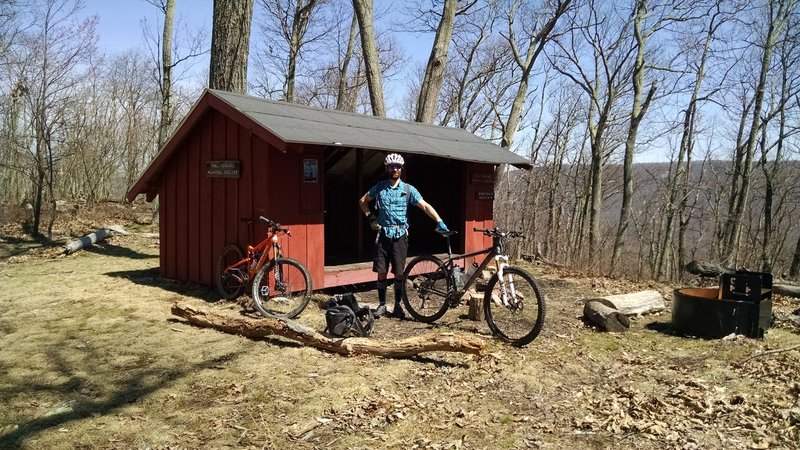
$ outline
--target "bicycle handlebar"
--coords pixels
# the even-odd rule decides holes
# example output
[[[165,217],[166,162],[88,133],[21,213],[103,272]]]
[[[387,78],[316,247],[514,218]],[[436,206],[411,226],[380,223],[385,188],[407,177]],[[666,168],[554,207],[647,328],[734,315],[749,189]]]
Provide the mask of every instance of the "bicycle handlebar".
[[[497,228],[489,229],[477,228],[477,227],[472,230],[476,232],[481,232],[487,236],[505,238],[518,238],[525,237],[522,232],[514,231],[503,231]]]
[[[258,218],[266,223],[270,231],[275,232],[282,232],[290,236],[291,236],[290,230],[286,228],[281,228],[281,224],[273,221],[263,216],[259,216]]]

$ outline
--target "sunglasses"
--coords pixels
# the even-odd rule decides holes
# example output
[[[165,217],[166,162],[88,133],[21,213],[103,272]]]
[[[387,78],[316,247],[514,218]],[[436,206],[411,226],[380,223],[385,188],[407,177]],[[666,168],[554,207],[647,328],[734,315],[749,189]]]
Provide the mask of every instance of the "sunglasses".
[[[402,165],[398,164],[391,164],[387,166],[388,170],[400,170],[404,167]]]

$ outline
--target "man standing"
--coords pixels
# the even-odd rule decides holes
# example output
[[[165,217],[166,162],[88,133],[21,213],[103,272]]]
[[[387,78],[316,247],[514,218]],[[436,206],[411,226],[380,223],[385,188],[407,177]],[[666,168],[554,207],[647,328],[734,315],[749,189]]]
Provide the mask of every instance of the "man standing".
[[[379,317],[386,313],[386,298],[388,266],[391,262],[394,281],[395,306],[389,317],[405,318],[401,305],[402,287],[401,283],[408,247],[408,205],[417,206],[436,222],[439,230],[449,231],[433,207],[424,201],[417,189],[401,180],[401,173],[405,162],[400,154],[392,153],[385,158],[384,164],[389,178],[376,184],[359,199],[359,207],[369,220],[371,228],[379,233],[376,245],[376,255],[372,270],[377,273],[377,285],[379,300],[379,306],[375,313]],[[369,211],[369,202],[376,198],[377,215]]]

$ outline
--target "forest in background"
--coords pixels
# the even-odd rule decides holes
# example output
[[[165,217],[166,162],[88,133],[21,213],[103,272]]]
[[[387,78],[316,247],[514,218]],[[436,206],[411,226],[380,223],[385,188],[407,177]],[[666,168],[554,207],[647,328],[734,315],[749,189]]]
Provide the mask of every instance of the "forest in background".
[[[400,2],[361,0],[215,0],[212,33],[181,27],[173,12],[176,0],[143,0],[164,14],[161,24],[143,24],[146,46],[112,54],[98,47],[97,17],[83,18],[81,0],[4,0],[0,10],[0,205],[32,205],[28,232],[37,238],[51,235],[59,201],[120,201],[206,87],[321,107],[464,128],[530,159],[532,171],[499,167],[495,198],[497,225],[524,229],[529,237],[516,252],[532,254],[588,272],[670,280],[682,277],[684,263],[696,258],[797,279],[800,268],[800,200],[798,132],[800,128],[800,10],[796,0],[631,0],[618,3],[595,0],[415,0]],[[396,36],[402,31],[433,35],[428,61],[416,67]],[[207,84],[192,82],[191,61],[210,52]],[[386,92],[404,92],[397,104],[386,105]],[[645,164],[656,155],[663,163]]]

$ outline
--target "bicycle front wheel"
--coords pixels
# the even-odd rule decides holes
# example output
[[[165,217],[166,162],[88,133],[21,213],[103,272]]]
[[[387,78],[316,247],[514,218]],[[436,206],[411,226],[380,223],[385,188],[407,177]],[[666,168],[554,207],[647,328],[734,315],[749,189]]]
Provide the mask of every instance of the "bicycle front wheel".
[[[407,310],[418,321],[426,323],[432,323],[442,317],[448,309],[447,295],[451,282],[446,269],[441,260],[434,256],[425,255],[417,257],[411,261],[405,270],[402,281],[403,301]]]
[[[263,315],[267,317],[280,317],[292,319],[299,315],[306,307],[310,300],[312,292],[312,285],[310,276],[306,268],[298,261],[286,258],[280,258],[270,262],[261,268],[254,278],[252,288],[252,294],[255,308]]]
[[[231,267],[244,259],[244,252],[235,244],[229,244],[223,250],[217,261],[215,276],[215,285],[222,298],[228,300],[239,297],[245,289],[247,282],[247,265],[243,264],[235,267]]]
[[[496,274],[491,278],[487,286],[484,301],[484,313],[489,326],[494,335],[504,341],[520,346],[528,344],[538,336],[543,327],[545,315],[545,298],[543,292],[531,274],[521,269],[514,267],[504,267],[502,280]]]

